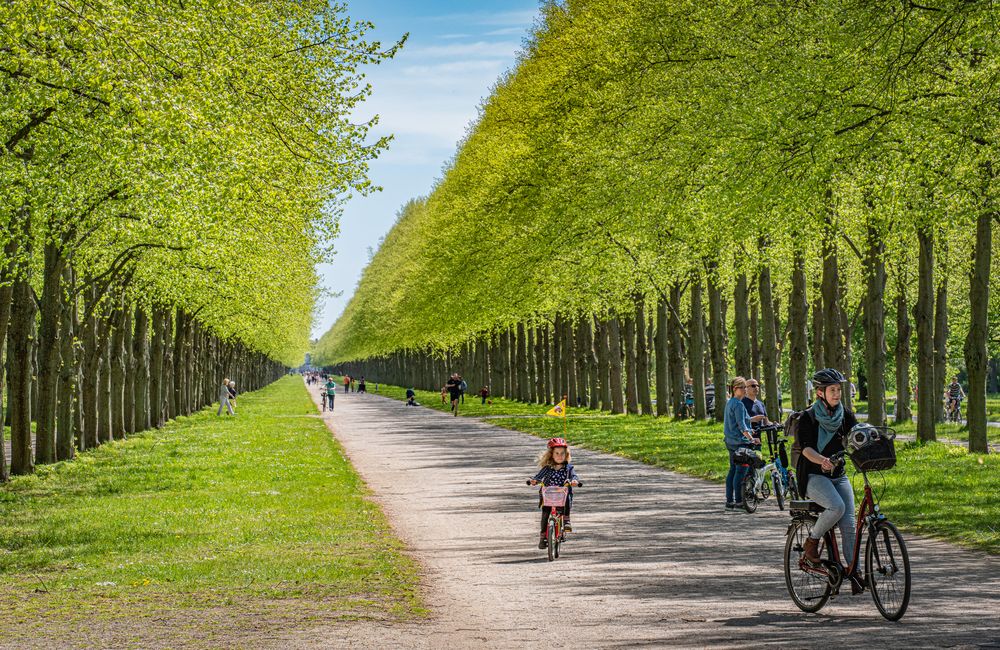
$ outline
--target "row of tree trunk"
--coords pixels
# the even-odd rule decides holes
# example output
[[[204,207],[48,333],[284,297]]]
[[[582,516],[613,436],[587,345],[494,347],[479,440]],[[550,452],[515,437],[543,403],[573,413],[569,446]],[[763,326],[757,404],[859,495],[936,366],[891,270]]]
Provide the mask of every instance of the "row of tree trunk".
[[[0,364],[0,421],[9,423],[11,450],[9,464],[0,438],[0,481],[12,474],[30,474],[35,465],[71,459],[76,453],[162,424],[180,415],[188,415],[217,400],[223,378],[233,379],[241,391],[255,390],[283,375],[286,367],[239,343],[221,340],[192,314],[160,304],[150,309],[128,302],[117,285],[106,287],[94,281],[79,282],[71,266],[46,264],[42,293],[36,300],[28,273],[15,273],[11,254],[2,270],[5,282],[0,282],[0,344],[6,342],[5,363]]]
[[[737,276],[732,297],[735,342],[731,356],[726,322],[729,302],[720,287],[715,264],[706,263],[706,273],[673,284],[652,297],[636,294],[630,312],[607,315],[556,315],[553,319],[522,323],[488,334],[444,354],[431,350],[411,350],[335,366],[337,372],[376,377],[385,382],[431,390],[440,389],[451,371],[461,373],[474,393],[486,385],[492,394],[527,402],[551,404],[565,396],[569,405],[621,413],[686,417],[686,392],[692,393],[694,417],[724,419],[725,393],[718,388],[714,413],[707,413],[706,386],[727,387],[731,374],[757,378],[762,385],[762,399],[771,420],[783,419],[781,356],[786,350],[791,409],[805,409],[815,397],[809,393],[810,368],[836,367],[848,377],[843,396],[851,407],[854,360],[853,333],[860,317],[864,334],[863,365],[867,381],[868,421],[879,426],[887,424],[885,306],[887,282],[884,239],[872,227],[861,249],[831,227],[823,244],[822,274],[810,284],[804,254],[794,254],[786,319],[774,293],[770,267],[764,265],[755,277]],[[934,229],[920,230],[917,299],[912,314],[916,322],[918,385],[918,417],[918,438],[934,441],[936,423],[943,420],[943,394],[946,381],[948,327],[947,282],[935,282]],[[986,424],[987,316],[993,209],[987,204],[978,221],[970,289],[972,323],[964,348],[970,383],[968,409],[970,451],[987,452]],[[911,318],[906,289],[911,278],[905,263],[897,271],[896,327],[899,334],[895,348],[896,423],[910,421]],[[839,259],[841,238],[865,268],[866,293],[856,309],[848,309],[846,280]],[[767,241],[758,243],[762,260],[767,258]],[[655,314],[646,313],[649,303],[655,303]]]

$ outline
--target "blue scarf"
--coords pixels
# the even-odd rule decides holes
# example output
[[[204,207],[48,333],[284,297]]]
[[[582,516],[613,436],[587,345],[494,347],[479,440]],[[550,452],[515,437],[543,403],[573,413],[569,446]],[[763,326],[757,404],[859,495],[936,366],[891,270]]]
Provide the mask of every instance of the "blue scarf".
[[[814,403],[812,407],[813,414],[816,419],[818,426],[818,440],[817,451],[822,453],[822,451],[838,432],[842,425],[844,416],[844,408],[842,402],[838,404],[832,415],[830,415],[828,410],[821,400],[817,399]]]

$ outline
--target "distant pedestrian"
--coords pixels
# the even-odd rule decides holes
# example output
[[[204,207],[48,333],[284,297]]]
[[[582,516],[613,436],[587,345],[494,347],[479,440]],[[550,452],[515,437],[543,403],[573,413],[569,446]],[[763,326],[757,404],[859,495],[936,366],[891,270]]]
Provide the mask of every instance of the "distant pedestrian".
[[[325,408],[332,412],[334,410],[334,406],[336,389],[336,383],[331,376],[323,389],[325,391],[326,399]]]
[[[407,397],[406,406],[418,406],[418,404],[415,400],[415,391],[411,388],[406,389],[406,399]]]
[[[461,403],[464,404],[464,396],[468,389],[468,385],[466,381],[459,374],[459,379],[460,381],[459,386],[461,394]]]
[[[366,381],[364,376],[363,375],[358,383],[358,393],[367,393],[366,385]]]
[[[349,376],[345,375],[343,379],[344,391],[345,394],[349,392],[351,380]]]
[[[228,378],[223,380],[218,393],[220,404],[217,414],[217,416],[221,416],[225,407],[230,415],[236,415],[230,401],[229,382]]]
[[[350,390],[351,392],[355,392],[356,388],[356,378],[352,377],[350,377]]]
[[[228,385],[230,396],[230,403],[235,411],[236,406],[237,402],[237,393],[235,381],[230,381]]]
[[[451,410],[457,417],[459,404],[462,396],[461,383],[462,383],[458,373],[453,373],[444,387],[442,393],[446,392],[449,394],[451,402]]]
[[[480,389],[479,393],[481,400],[482,405],[485,405],[490,394],[488,386],[484,386]]]

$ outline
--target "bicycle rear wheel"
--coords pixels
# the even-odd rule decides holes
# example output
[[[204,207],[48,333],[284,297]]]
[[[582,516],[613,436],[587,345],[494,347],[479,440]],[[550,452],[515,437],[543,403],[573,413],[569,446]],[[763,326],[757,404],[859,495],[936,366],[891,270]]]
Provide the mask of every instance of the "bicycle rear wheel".
[[[550,518],[548,522],[546,537],[547,535],[547,545],[548,559],[550,562],[557,558],[557,552],[558,538],[556,532],[556,526],[554,518]]]
[[[880,521],[867,539],[865,554],[865,571],[867,583],[876,606],[880,612],[887,620],[897,621],[905,614],[910,596],[911,582],[911,573],[907,550],[903,538],[895,526],[887,521]]]
[[[818,611],[828,602],[833,588],[824,576],[805,571],[800,566],[800,560],[804,554],[804,545],[810,526],[806,521],[796,521],[791,525],[786,540],[784,559],[784,568],[786,587],[794,603],[803,611],[813,613]],[[821,557],[831,555],[824,538],[820,543],[819,553]]]
[[[755,488],[756,482],[756,472],[751,468],[745,476],[741,487],[743,498],[743,506],[747,513],[753,513],[757,510],[759,503],[759,498]]]

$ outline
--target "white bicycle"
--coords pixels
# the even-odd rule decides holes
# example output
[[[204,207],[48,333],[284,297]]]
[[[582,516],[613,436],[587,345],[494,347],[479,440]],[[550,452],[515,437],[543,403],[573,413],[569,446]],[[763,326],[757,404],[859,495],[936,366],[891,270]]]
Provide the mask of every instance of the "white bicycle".
[[[742,486],[743,506],[748,513],[755,513],[761,501],[768,499],[774,493],[780,510],[784,509],[785,498],[787,489],[783,483],[779,470],[774,460],[766,463],[756,451],[761,445],[753,445],[753,451],[742,456],[746,462],[736,461],[748,466],[749,470],[744,478]]]

